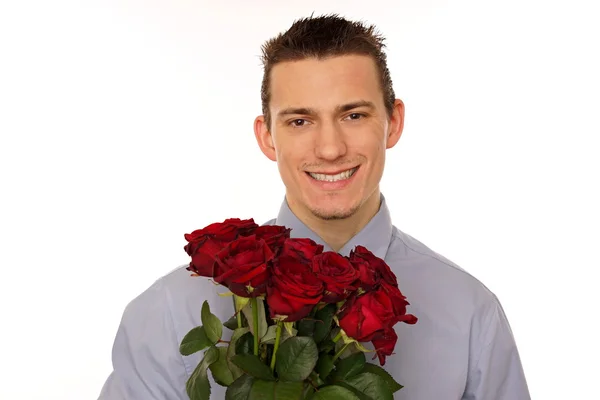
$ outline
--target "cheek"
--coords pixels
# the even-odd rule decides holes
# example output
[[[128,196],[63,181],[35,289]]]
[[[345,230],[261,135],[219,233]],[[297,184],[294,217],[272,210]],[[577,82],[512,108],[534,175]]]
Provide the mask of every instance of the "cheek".
[[[377,157],[385,151],[385,136],[381,131],[365,130],[350,132],[346,137],[346,141],[349,151],[354,154],[358,154],[368,158],[371,160]]]
[[[306,155],[311,153],[300,144],[290,144],[280,147],[276,150],[278,167],[282,175],[290,176],[299,171],[302,166],[310,161],[310,158]]]

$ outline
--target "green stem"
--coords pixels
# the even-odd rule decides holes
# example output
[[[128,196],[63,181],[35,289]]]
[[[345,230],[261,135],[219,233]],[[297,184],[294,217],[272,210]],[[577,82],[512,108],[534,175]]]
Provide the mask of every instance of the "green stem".
[[[259,323],[258,322],[258,306],[256,297],[251,298],[251,304],[253,316],[253,324],[254,330],[253,334],[254,340],[254,355],[258,356],[258,334],[259,336],[258,327]]]
[[[334,337],[333,342],[336,343],[342,336],[342,330],[340,330],[340,332]]]
[[[282,328],[282,321],[277,321],[276,335],[273,354],[271,361],[271,365],[270,366],[272,371],[274,370],[275,366],[276,356],[280,341],[281,332]]]
[[[335,362],[347,348],[351,343],[347,343],[335,354],[332,360],[332,362]]]
[[[238,329],[242,327],[242,323],[241,310],[238,311],[238,296],[234,295],[233,296],[234,310],[236,314],[237,318]]]

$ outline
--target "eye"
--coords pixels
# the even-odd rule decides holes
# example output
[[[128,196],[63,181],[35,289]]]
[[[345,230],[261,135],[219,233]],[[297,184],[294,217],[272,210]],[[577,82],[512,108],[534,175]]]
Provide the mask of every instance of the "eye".
[[[304,119],[295,119],[291,121],[290,124],[293,127],[301,127],[307,124],[307,121]]]
[[[347,119],[354,120],[358,120],[364,117],[366,115],[359,113],[352,113],[347,116]]]

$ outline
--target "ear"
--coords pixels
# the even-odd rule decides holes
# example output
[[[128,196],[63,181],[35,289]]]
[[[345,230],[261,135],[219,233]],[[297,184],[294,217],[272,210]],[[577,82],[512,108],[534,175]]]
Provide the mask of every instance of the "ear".
[[[264,155],[272,161],[276,161],[276,153],[273,138],[269,130],[263,115],[256,117],[254,124],[254,129],[255,137],[260,148]]]
[[[390,120],[389,129],[386,144],[387,149],[391,148],[395,146],[399,140],[402,134],[404,125],[404,117],[405,111],[404,104],[402,100],[396,99],[394,103],[393,110]]]

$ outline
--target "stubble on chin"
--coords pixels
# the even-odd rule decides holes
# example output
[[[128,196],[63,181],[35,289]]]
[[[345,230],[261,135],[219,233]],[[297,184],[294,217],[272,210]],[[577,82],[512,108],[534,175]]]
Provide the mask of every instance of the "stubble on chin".
[[[326,221],[344,220],[351,217],[358,211],[359,207],[358,205],[346,210],[326,210],[318,208],[311,208],[310,210],[313,215],[317,218]]]

